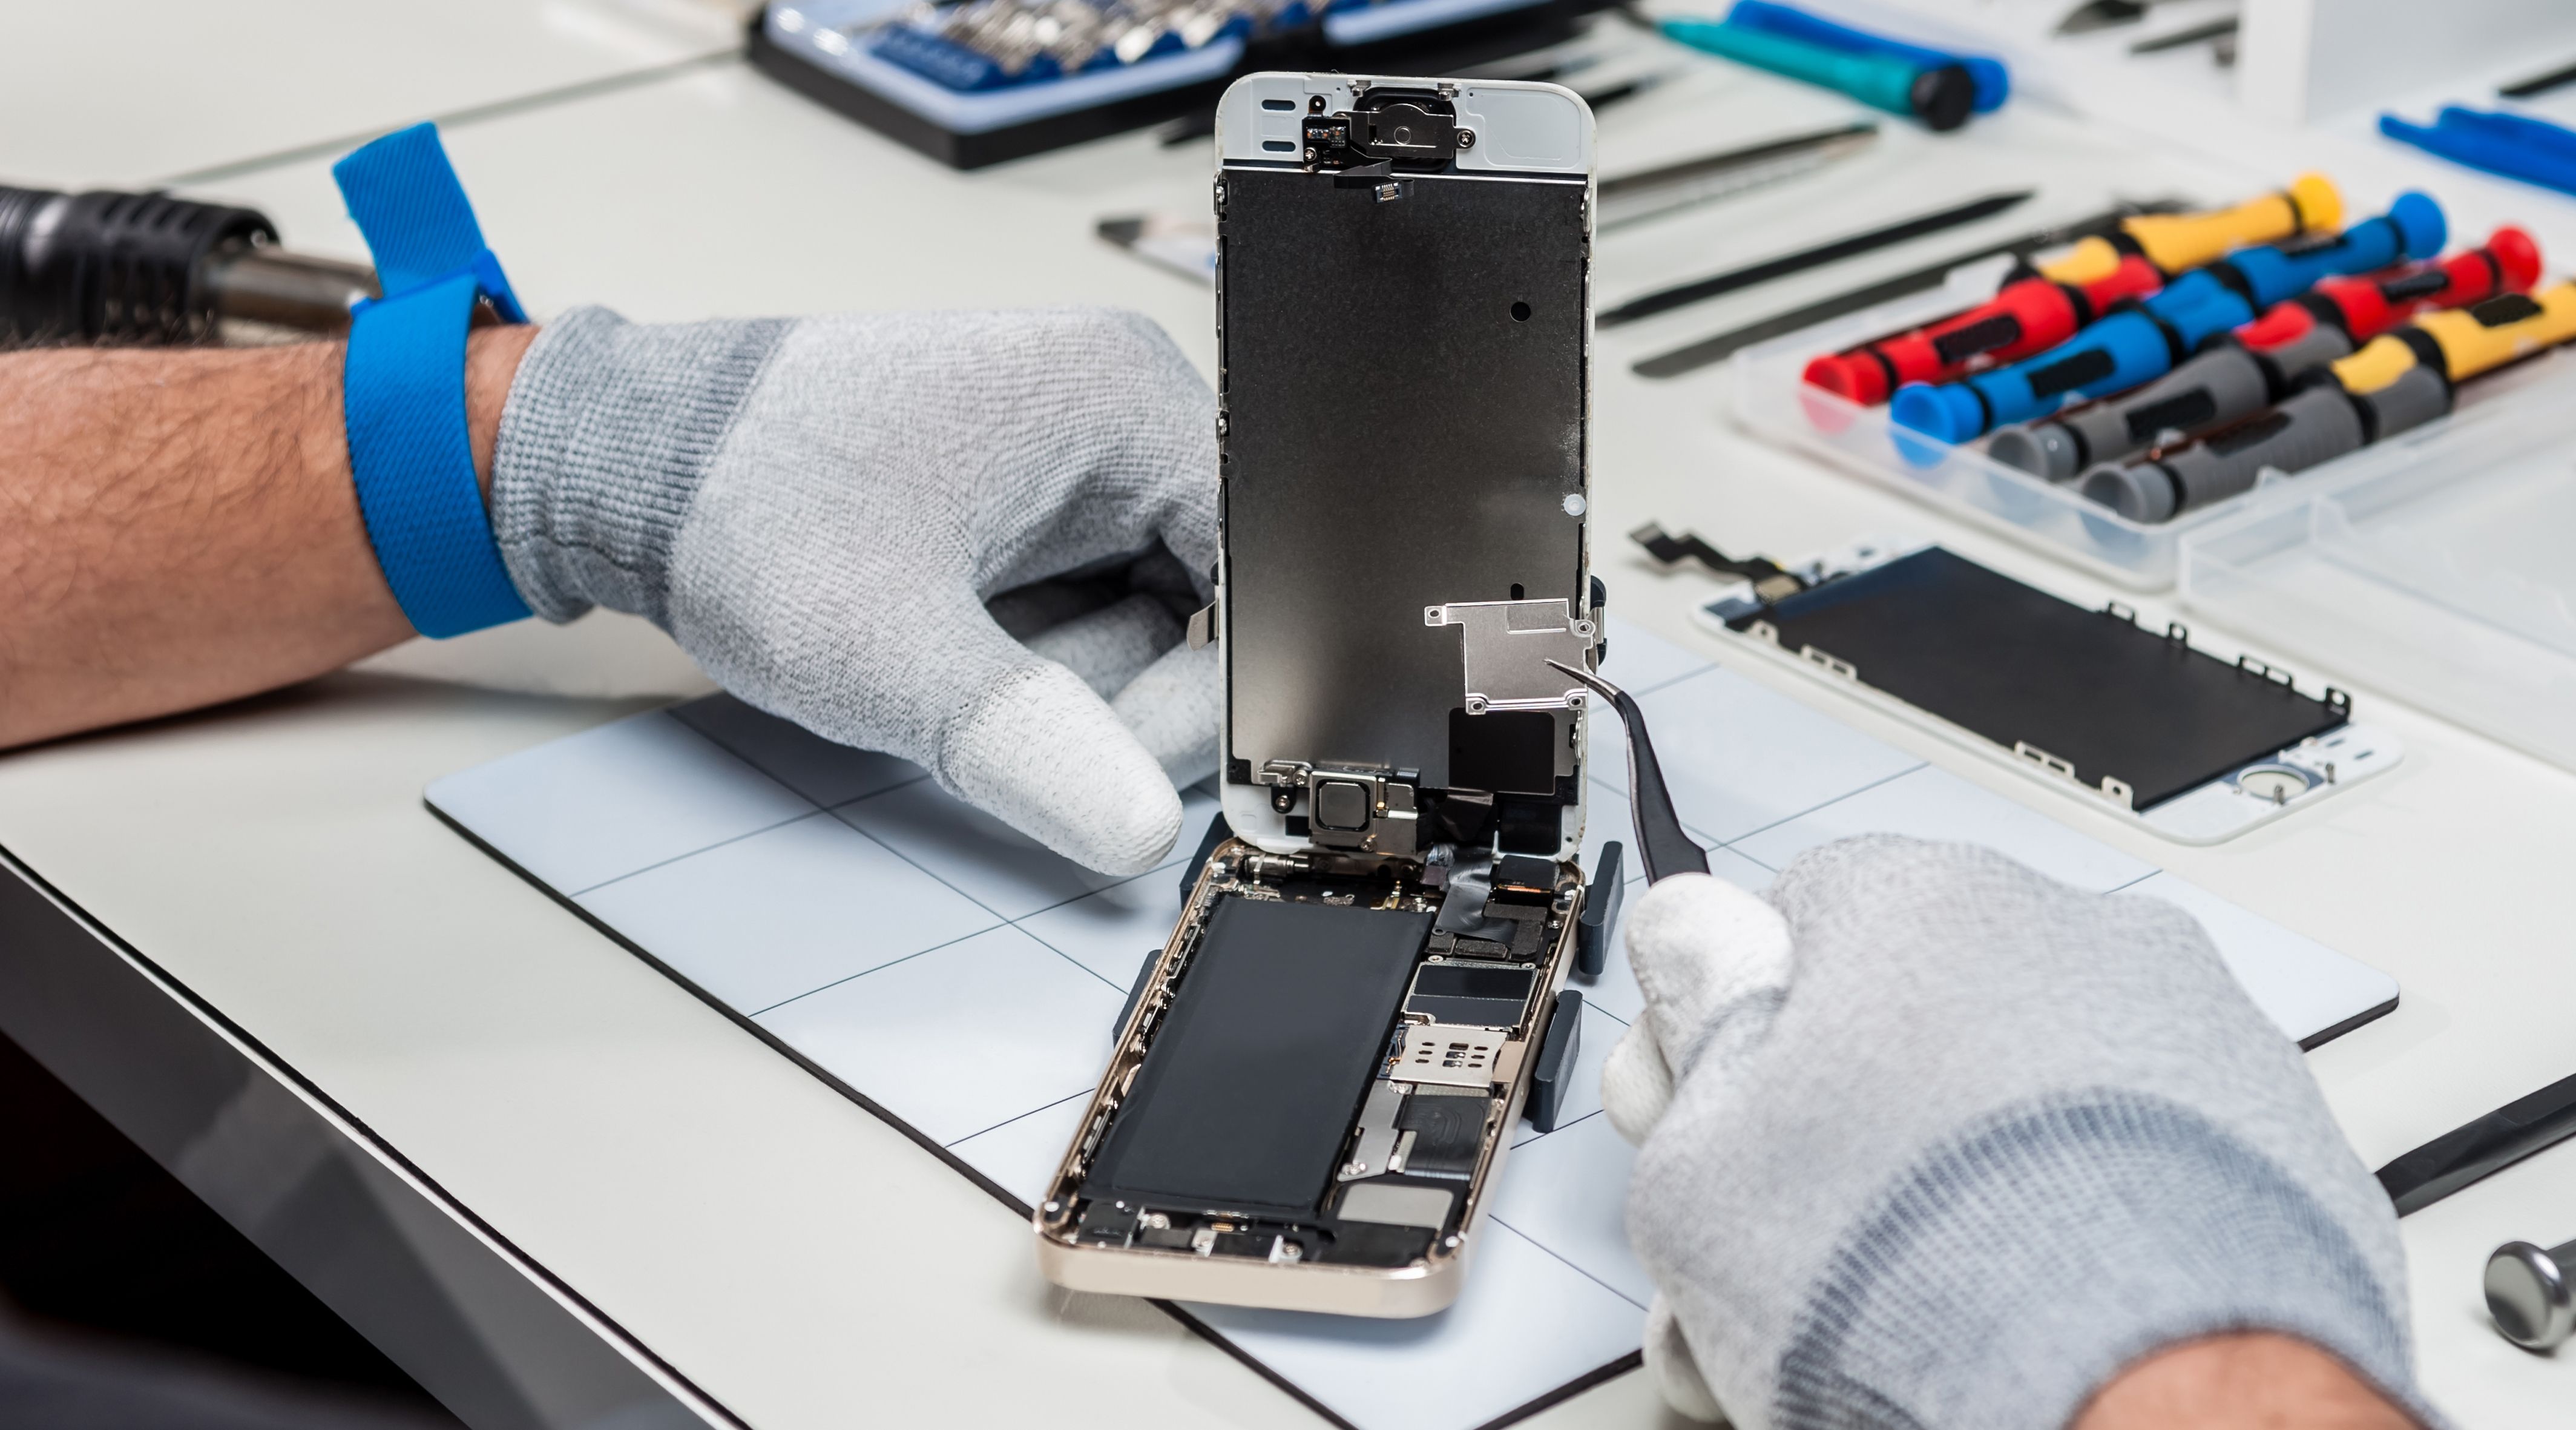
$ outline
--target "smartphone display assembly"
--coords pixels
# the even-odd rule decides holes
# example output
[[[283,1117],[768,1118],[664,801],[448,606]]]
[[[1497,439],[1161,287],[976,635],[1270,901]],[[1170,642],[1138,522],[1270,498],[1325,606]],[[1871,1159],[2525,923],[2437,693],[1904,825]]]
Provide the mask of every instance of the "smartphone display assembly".
[[[1740,588],[1701,607],[1700,621],[1755,651],[1841,685],[1877,706],[2184,843],[2215,843],[2392,768],[2404,749],[2393,731],[2353,722],[2349,695],[2330,686],[2311,694],[2288,672],[2246,655],[2230,661],[2195,647],[2181,624],[2151,630],[2120,602],[2089,611],[1936,546],[1865,544],[1798,567],[1728,559],[1695,540],[1648,528],[1631,535],[1667,562],[1696,557],[1740,582]]]
[[[1586,669],[1599,661],[1601,589],[1587,569],[1592,119],[1580,99],[1554,85],[1270,73],[1233,84],[1218,111],[1220,439],[1224,525],[1217,602],[1200,628],[1219,639],[1227,670],[1221,801],[1231,831],[1198,873],[1178,925],[1139,986],[1097,1093],[1034,1218],[1045,1273],[1075,1289],[1376,1316],[1426,1315],[1456,1297],[1495,1177],[1525,1111],[1546,1127],[1572,1057],[1580,994],[1560,990],[1575,962],[1596,968],[1610,900],[1583,887],[1583,684],[1550,662]]]

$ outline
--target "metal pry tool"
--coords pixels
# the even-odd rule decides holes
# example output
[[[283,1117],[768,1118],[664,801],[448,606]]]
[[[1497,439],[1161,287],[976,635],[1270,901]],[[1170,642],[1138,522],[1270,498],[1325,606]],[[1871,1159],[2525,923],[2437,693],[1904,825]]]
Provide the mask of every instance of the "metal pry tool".
[[[1877,139],[1878,125],[1860,122],[1768,141],[1653,168],[1602,178],[1597,182],[1598,230],[1604,232],[1809,173],[1833,161],[1858,153]]]
[[[1677,872],[1709,873],[1705,851],[1689,837],[1680,824],[1650,741],[1642,711],[1634,698],[1589,670],[1552,659],[1547,663],[1600,695],[1615,710],[1624,727],[1627,739],[1631,812],[1640,858],[1650,884]]]

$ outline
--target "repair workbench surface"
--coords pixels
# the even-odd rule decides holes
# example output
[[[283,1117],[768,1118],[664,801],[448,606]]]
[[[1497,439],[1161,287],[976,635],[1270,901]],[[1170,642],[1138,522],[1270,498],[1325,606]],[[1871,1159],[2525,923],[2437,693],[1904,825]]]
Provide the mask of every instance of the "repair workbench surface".
[[[1312,1412],[1148,1306],[1054,1291],[1036,1276],[1024,1222],[462,840],[422,808],[421,789],[437,777],[709,687],[658,634],[627,618],[595,616],[562,631],[532,625],[398,651],[357,671],[206,714],[0,757],[0,847],[245,1034],[711,1402],[761,1430],[883,1422],[1312,1426]],[[1721,419],[1723,372],[1655,385],[1626,370],[1641,355],[1976,241],[1980,230],[1605,335],[1596,378],[1597,560],[1620,616],[2395,976],[2400,1009],[2310,1056],[2337,1116],[2371,1165],[2575,1069],[2565,1010],[2576,1005],[2576,777],[2422,715],[2368,682],[2287,659],[2304,678],[2333,680],[2408,743],[2408,761],[2388,776],[2216,848],[2173,847],[1819,689],[1731,659],[1687,620],[1705,582],[1652,572],[1615,535],[1649,519],[1785,557],[1880,533],[1917,533],[2084,602],[2115,594],[2070,569],[1743,437]],[[1208,293],[1092,238],[1101,214],[1205,206],[1207,154],[1138,134],[959,177],[720,59],[658,74],[687,51],[595,39],[655,7],[565,0],[532,7],[569,51],[515,103],[461,57],[372,112],[331,86],[293,133],[285,80],[236,152],[48,148],[12,124],[0,178],[106,184],[213,168],[399,120],[483,107],[446,137],[496,249],[540,315],[597,300],[640,320],[844,308],[1091,302],[1143,309],[1206,368],[1214,350]],[[2493,1244],[2576,1236],[2576,1152],[2562,1147],[2405,1221],[2425,1383],[2462,1424],[2537,1425],[2562,1420],[2576,1368],[2514,1351],[2485,1327],[2476,1277]],[[1603,240],[1598,264],[1603,301],[2009,179],[1981,142],[2083,148],[2037,108],[2005,111],[1958,141],[1897,130],[1825,186],[1793,184]],[[1713,64],[1603,116],[1603,168],[1612,171],[1850,115],[1838,99]],[[358,256],[320,156],[242,168],[191,191],[262,206],[298,248]],[[1642,1376],[1626,1374],[1541,1413],[1532,1425],[1657,1425],[1662,1414]],[[2567,232],[2569,207],[2534,193],[2522,216]],[[2196,620],[2204,644],[2270,652]],[[2167,599],[2128,597],[2150,621],[2176,614]]]

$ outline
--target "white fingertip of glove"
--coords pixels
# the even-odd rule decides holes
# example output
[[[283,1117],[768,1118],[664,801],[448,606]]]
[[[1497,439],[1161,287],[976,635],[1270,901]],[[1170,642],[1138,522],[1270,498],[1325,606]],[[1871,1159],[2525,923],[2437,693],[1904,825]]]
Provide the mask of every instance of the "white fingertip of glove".
[[[1606,1057],[1601,1076],[1602,1106],[1615,1131],[1632,1146],[1642,1146],[1671,1103],[1673,1078],[1650,1026],[1642,1020],[1628,1028]]]
[[[1023,643],[1034,653],[1072,670],[1100,699],[1111,699],[1182,639],[1182,625],[1164,602],[1151,595],[1140,593],[1065,621],[1029,637]]]
[[[1644,1367],[1667,1405],[1678,1413],[1698,1422],[1725,1423],[1728,1418],[1709,1388],[1667,1299],[1658,1293],[1650,1305],[1644,1334],[1643,1351]]]
[[[1791,938],[1781,913],[1757,896],[1716,876],[1684,873],[1657,882],[1631,904],[1625,925],[1629,956],[1648,1008],[1638,1027],[1652,1029],[1670,1080],[1689,1075],[1713,1050],[1732,1056],[1757,1042],[1782,1004],[1791,974]]]
[[[1181,801],[1160,763],[1082,679],[1063,666],[1034,659],[988,689],[979,707],[953,725],[939,755],[938,770],[943,786],[1069,858],[1104,873],[1127,875],[1150,871],[1176,844],[1182,817]]]
[[[1217,770],[1223,703],[1221,651],[1214,644],[1196,651],[1179,644],[1141,672],[1111,699],[1111,709],[1160,764],[1172,785],[1184,787],[1209,777]]]

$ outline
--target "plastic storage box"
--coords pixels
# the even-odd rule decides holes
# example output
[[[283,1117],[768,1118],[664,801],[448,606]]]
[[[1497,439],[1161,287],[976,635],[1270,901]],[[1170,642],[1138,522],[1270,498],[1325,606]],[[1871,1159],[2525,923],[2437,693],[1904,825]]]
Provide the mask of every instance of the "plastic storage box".
[[[2482,424],[2488,408],[2512,410],[2504,425],[2522,431],[2549,420],[2534,409],[2571,401],[2563,355],[2550,356],[2464,387],[2458,412],[2395,439],[2294,475],[2268,473],[2247,493],[2156,525],[2131,521],[2065,487],[1991,460],[1976,445],[1951,446],[1892,426],[1886,405],[1863,407],[1802,382],[1801,373],[1811,358],[1926,323],[1991,298],[2011,260],[1999,258],[1953,271],[1944,287],[1747,348],[1733,358],[1734,412],[1739,421],[1759,435],[2065,558],[2131,590],[2155,591],[2175,584],[2183,542],[2324,485],[2339,489],[2344,474],[2420,462],[2455,463],[2450,444]]]
[[[2345,457],[2328,480],[2297,479],[2225,520],[2199,524],[2178,542],[2179,595],[2193,610],[2562,766],[2576,771],[2576,361],[2563,352],[2533,364],[2511,394],[2459,414],[2444,425]]]

